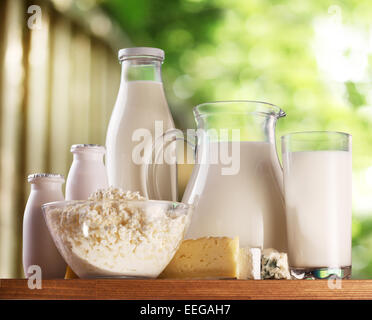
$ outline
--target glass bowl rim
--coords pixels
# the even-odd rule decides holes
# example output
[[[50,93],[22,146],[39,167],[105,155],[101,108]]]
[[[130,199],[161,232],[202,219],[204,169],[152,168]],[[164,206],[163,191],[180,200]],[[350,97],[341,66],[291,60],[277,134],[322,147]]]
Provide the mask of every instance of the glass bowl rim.
[[[112,202],[120,203],[120,202],[124,203],[139,204],[143,205],[148,204],[163,204],[170,206],[174,205],[178,205],[183,209],[194,209],[194,205],[192,204],[188,204],[181,202],[165,200],[132,200],[118,199],[120,200],[112,199],[103,199],[99,200],[64,200],[49,202],[46,203],[41,206],[42,209],[52,207],[58,207],[65,206],[69,204],[74,205],[74,204],[95,203],[114,203]]]

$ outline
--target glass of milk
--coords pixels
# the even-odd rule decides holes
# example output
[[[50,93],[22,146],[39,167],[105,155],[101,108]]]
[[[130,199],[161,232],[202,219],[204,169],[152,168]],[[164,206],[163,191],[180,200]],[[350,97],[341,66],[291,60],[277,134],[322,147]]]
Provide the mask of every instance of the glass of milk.
[[[282,137],[283,168],[284,174],[284,191],[286,206],[286,215],[288,239],[288,256],[292,275],[297,278],[323,279],[331,277],[346,278],[351,278],[351,230],[352,208],[352,164],[351,135],[340,132],[313,131],[315,132],[305,132],[291,133]]]

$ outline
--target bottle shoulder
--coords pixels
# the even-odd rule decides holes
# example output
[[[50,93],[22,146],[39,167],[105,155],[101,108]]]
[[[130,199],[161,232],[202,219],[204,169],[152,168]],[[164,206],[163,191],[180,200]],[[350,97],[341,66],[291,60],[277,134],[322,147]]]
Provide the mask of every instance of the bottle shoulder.
[[[150,81],[139,80],[137,81],[130,81],[122,83],[120,86],[114,108],[136,108],[149,110],[155,108],[168,108],[168,104],[162,82]]]
[[[152,88],[145,90],[142,88],[133,90],[129,90],[128,88],[119,89],[119,91],[110,119],[110,125],[116,124],[118,122],[124,122],[130,125],[132,124],[158,120],[168,121],[173,125],[173,120],[163,88],[160,90]]]
[[[62,201],[64,200],[62,189],[57,191],[49,191],[45,190],[45,191],[40,190],[36,191],[32,191],[28,197],[25,209],[25,213],[28,212],[41,212],[41,205],[42,205],[49,202]]]

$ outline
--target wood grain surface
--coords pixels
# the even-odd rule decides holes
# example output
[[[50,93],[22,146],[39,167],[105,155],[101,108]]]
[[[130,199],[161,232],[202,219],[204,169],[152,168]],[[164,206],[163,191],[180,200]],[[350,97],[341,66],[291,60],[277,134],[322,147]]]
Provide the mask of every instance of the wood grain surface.
[[[325,280],[234,280],[159,280],[100,279],[42,280],[42,289],[29,289],[26,279],[2,279],[0,283],[0,299],[46,299],[53,300],[60,299],[65,300],[70,299],[75,300],[82,299],[87,300],[91,299],[108,300],[145,300],[149,299],[154,300],[198,300],[202,299],[211,300],[229,299],[234,300],[273,300],[277,299],[286,300],[335,300],[339,299],[346,300],[353,299],[372,300],[372,280],[343,280],[338,283]]]

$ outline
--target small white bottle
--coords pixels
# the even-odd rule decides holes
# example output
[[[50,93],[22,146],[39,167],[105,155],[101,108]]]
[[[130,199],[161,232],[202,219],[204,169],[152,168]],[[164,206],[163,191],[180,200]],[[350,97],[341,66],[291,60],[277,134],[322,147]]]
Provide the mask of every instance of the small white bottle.
[[[73,154],[73,161],[66,182],[66,195],[65,193],[66,200],[87,200],[90,194],[99,189],[108,188],[108,181],[107,174],[103,159],[105,153],[105,149],[103,146],[92,144],[77,144],[71,146],[71,151]]]
[[[29,268],[35,265],[41,267],[41,275],[42,279],[46,279],[63,278],[66,270],[66,264],[56,247],[47,227],[46,223],[44,219],[41,207],[45,203],[64,200],[62,189],[62,185],[65,181],[62,175],[40,173],[34,174],[28,176],[28,181],[31,185],[31,191],[25,209],[23,221],[23,265],[25,276],[28,277],[35,273],[35,267]]]

